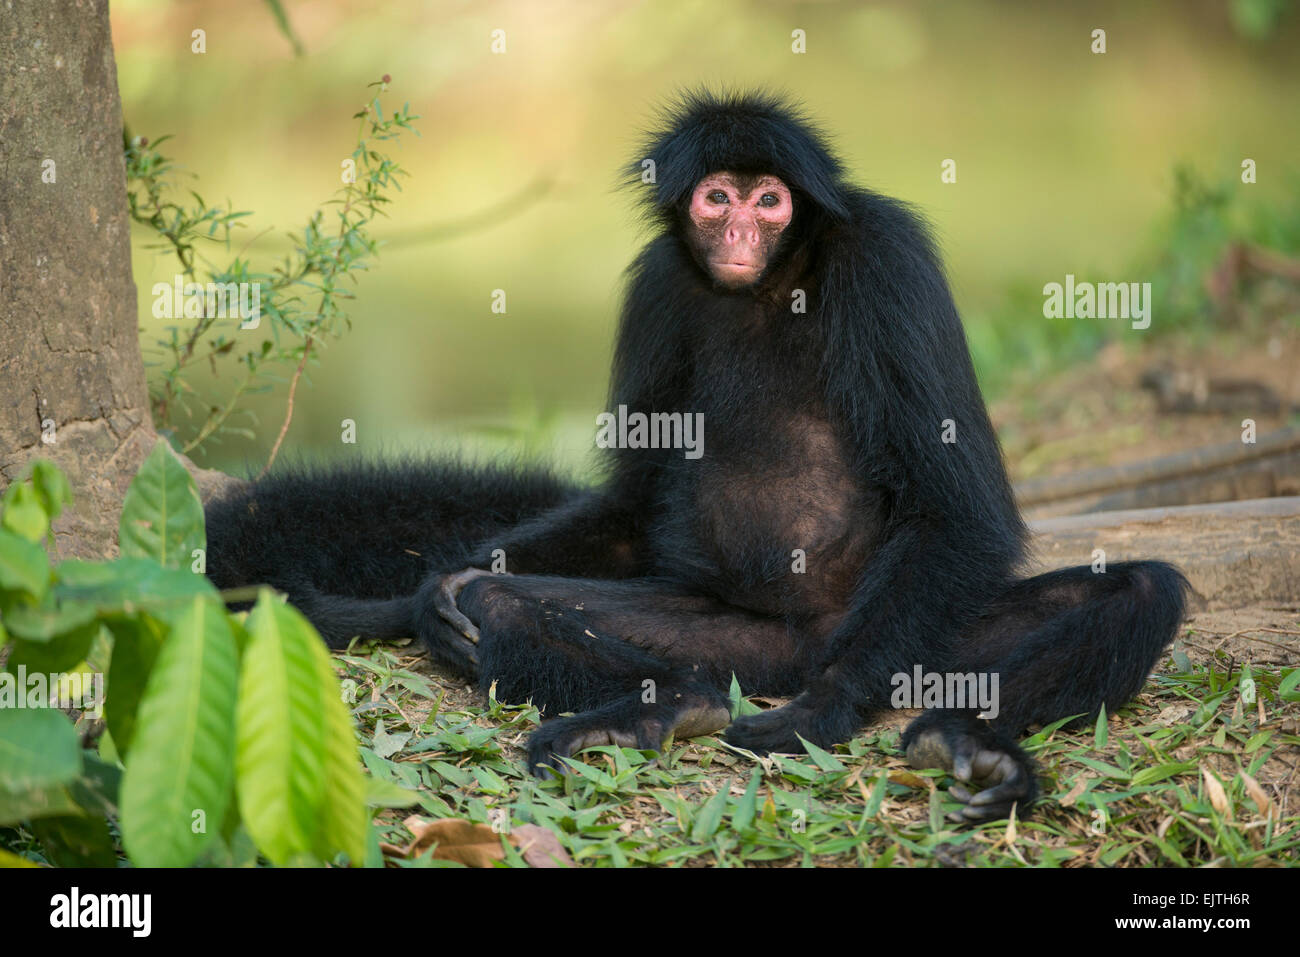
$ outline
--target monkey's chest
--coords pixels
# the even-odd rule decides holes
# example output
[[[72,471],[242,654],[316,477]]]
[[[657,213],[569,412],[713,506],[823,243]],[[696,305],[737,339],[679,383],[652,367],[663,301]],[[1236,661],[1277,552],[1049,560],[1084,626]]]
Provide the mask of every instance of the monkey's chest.
[[[699,581],[709,582],[721,598],[770,614],[825,614],[844,608],[865,559],[869,537],[864,494],[850,468],[837,437],[827,423],[813,416],[793,415],[765,434],[752,432],[742,423],[715,425],[699,461],[681,463],[673,475],[680,488],[668,500],[687,501],[690,507],[674,509],[665,517],[673,532],[664,541],[677,555],[660,553],[661,563],[678,563]]]

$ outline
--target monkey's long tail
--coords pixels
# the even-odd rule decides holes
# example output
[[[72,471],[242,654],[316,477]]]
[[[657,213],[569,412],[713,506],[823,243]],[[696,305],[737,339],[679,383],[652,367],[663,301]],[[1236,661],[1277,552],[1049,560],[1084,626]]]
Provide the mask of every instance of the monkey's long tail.
[[[341,466],[290,466],[269,477],[234,490],[207,504],[207,576],[220,589],[266,584],[286,593],[333,647],[343,645],[354,636],[390,638],[414,635],[408,599],[429,573],[461,569],[476,544],[562,502],[573,487],[547,470],[506,465],[474,466],[457,463],[408,460],[389,463],[362,462]]]

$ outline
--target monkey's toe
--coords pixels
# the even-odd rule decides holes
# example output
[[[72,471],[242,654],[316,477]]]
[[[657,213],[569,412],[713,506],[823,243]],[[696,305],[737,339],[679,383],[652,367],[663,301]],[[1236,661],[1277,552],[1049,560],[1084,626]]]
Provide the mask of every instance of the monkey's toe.
[[[543,779],[570,772],[570,767],[564,759],[573,757],[586,748],[601,746],[627,747],[641,750],[660,751],[667,735],[660,720],[644,719],[628,722],[611,721],[608,716],[596,714],[580,714],[546,721],[531,736],[528,743],[529,771]]]
[[[985,722],[957,715],[932,718],[927,715],[917,720],[905,735],[904,740],[908,762],[917,769],[937,768],[951,772],[959,783],[950,786],[949,795],[964,805],[960,810],[949,815],[949,819],[958,822],[980,822],[1007,818],[1015,809],[1021,813],[1033,802],[1036,792],[1033,763],[1015,743],[1005,739]]]

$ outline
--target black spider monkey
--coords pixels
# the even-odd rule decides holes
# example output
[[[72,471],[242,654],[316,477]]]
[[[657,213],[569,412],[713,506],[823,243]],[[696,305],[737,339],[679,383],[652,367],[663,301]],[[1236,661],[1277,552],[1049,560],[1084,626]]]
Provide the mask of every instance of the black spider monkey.
[[[529,763],[538,773],[594,743],[658,749],[666,739],[725,730],[726,741],[758,752],[803,750],[803,739],[830,748],[890,705],[894,675],[924,672],[998,675],[997,717],[980,717],[976,707],[925,709],[902,737],[913,765],[948,769],[984,790],[952,787],[968,819],[1003,817],[1035,796],[1034,768],[1015,740],[1028,725],[1120,707],[1140,689],[1183,618],[1185,579],[1159,561],[1112,564],[1099,575],[1084,566],[1016,580],[1026,538],[941,265],[924,226],[904,204],[850,184],[819,133],[789,104],[773,96],[689,94],[671,111],[630,172],[657,233],[632,264],[612,370],[610,409],[701,416],[708,429],[701,458],[673,448],[616,448],[606,453],[604,479],[596,488],[577,488],[543,471],[410,462],[289,471],[228,496],[208,508],[209,576],[222,588],[264,581],[283,589],[336,648],[356,634],[379,638],[419,635],[437,664],[517,702],[530,698],[550,716],[529,740]],[[734,673],[745,692],[795,696],[788,705],[731,722],[725,692]],[[495,557],[510,575],[488,574]]]

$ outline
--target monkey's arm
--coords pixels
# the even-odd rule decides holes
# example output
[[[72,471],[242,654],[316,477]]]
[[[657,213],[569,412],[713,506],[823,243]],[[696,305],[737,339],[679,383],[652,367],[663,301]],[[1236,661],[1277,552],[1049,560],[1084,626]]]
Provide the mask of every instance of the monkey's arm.
[[[473,551],[469,566],[513,573],[532,573],[585,578],[623,578],[643,573],[645,561],[645,525],[650,505],[635,482],[627,479],[602,489],[586,492],[480,545]]]

